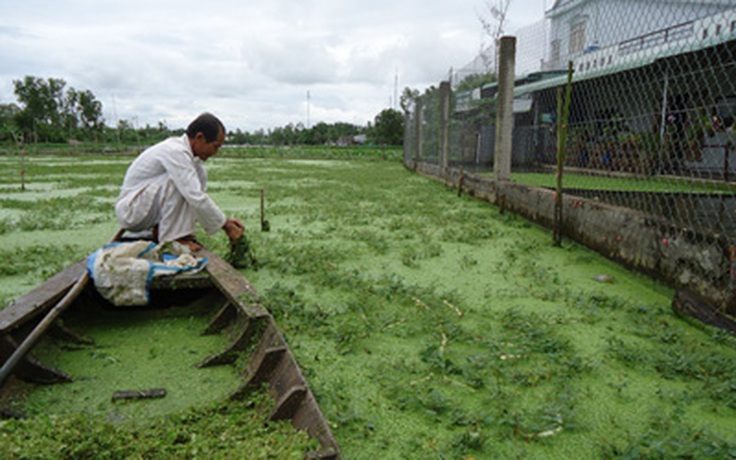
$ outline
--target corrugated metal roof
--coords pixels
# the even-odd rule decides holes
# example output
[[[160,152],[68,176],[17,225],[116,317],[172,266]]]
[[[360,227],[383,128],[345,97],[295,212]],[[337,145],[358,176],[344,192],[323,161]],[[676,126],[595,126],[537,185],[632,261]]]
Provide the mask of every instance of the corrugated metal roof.
[[[654,55],[650,55],[636,59],[628,59],[624,62],[605,65],[594,70],[581,72],[574,69],[573,79],[573,83],[615,74],[624,71],[646,66],[654,62],[658,57]],[[538,82],[524,85],[515,88],[514,95],[519,96],[533,92],[564,85],[567,81],[567,75],[563,75]]]

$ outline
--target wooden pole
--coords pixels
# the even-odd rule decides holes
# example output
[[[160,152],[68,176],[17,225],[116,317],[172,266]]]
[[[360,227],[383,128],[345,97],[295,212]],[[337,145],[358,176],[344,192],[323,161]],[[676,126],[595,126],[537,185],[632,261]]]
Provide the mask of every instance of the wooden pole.
[[[260,209],[261,231],[266,232],[270,231],[270,225],[269,221],[265,219],[265,189],[261,187],[261,200]]]
[[[25,192],[25,164],[26,150],[24,145],[23,144],[21,155],[21,168],[20,172],[21,178],[21,190]]]

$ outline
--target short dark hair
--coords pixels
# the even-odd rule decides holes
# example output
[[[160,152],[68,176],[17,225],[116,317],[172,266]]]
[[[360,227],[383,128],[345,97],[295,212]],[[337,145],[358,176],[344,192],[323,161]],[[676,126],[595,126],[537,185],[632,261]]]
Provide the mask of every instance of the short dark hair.
[[[191,122],[187,128],[186,133],[188,137],[193,139],[198,132],[202,132],[207,142],[212,142],[217,139],[220,129],[221,129],[224,135],[226,131],[224,124],[215,116],[206,112],[199,115],[196,119]]]

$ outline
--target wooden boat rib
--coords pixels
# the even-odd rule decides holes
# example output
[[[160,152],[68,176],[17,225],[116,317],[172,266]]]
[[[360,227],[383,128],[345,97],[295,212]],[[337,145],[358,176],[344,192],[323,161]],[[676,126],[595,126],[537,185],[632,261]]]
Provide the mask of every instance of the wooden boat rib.
[[[152,293],[169,291],[212,290],[211,302],[216,313],[204,333],[217,333],[227,329],[236,331],[231,342],[225,350],[202,361],[200,367],[232,363],[242,353],[251,350],[242,383],[232,394],[230,398],[238,398],[266,383],[275,403],[270,419],[274,420],[289,419],[296,428],[304,431],[319,442],[320,448],[307,454],[307,458],[334,459],[342,458],[339,448],[296,360],[270,313],[259,303],[257,292],[249,281],[219,256],[203,249],[197,255],[209,258],[205,272],[197,275],[185,274],[155,279],[151,287]],[[66,295],[86,272],[86,259],[71,265],[0,312],[0,362],[5,363],[16,350],[26,334],[35,327],[60,299]],[[73,378],[62,371],[41,363],[26,355],[12,371],[12,375],[21,380],[44,383],[67,382]],[[53,324],[57,331],[67,335],[74,334],[59,324]],[[5,382],[0,391],[4,391],[10,382]],[[94,290],[93,286],[87,286],[86,290]]]

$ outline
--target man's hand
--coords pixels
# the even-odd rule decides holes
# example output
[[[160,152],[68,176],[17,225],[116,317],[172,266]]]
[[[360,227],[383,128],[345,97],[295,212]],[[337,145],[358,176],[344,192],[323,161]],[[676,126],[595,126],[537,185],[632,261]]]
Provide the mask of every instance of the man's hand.
[[[236,219],[226,219],[223,229],[226,233],[231,242],[235,241],[243,235],[245,227],[240,220]]]

